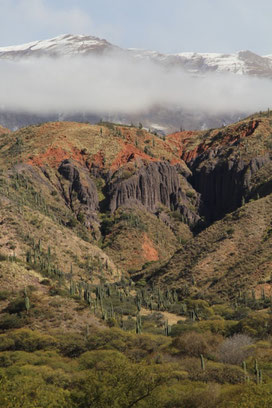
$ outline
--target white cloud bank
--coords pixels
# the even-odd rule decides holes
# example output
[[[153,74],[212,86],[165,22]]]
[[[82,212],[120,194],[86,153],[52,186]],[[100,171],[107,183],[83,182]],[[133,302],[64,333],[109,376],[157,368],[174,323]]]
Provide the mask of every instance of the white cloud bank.
[[[121,58],[120,55],[115,57],[89,57],[52,59],[48,58],[21,60],[14,61],[0,60],[0,107],[3,109],[36,113],[85,112],[100,114],[116,114],[120,113],[129,114],[143,113],[155,106],[161,106],[173,109],[182,109],[193,112],[198,111],[214,114],[227,113],[252,112],[266,109],[271,105],[272,81],[268,80],[230,74],[208,74],[204,76],[192,76],[176,69],[168,70],[152,63]]]

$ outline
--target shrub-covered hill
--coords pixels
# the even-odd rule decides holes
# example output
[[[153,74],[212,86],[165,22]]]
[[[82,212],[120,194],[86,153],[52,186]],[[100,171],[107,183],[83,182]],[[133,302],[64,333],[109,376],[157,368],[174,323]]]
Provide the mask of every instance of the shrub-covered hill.
[[[271,175],[272,121],[269,113],[254,115],[243,121],[218,130],[211,130],[207,132],[182,132],[167,136],[167,140],[176,143],[179,154],[185,161],[192,173],[188,180],[200,196],[199,214],[203,221],[201,233],[197,234],[190,240],[162,267],[153,267],[146,270],[145,278],[154,282],[172,287],[195,295],[234,299],[242,294],[249,297],[271,296],[271,233]],[[138,273],[137,278],[142,277],[143,273]]]
[[[155,284],[174,288],[188,294],[215,301],[222,299],[228,299],[233,302],[243,296],[250,300],[263,297],[270,299],[272,295],[272,240],[271,231],[272,209],[272,193],[264,197],[246,203],[235,211],[226,215],[223,219],[214,223],[200,233],[181,248],[174,255],[164,266],[146,273],[146,277],[151,278]]]
[[[65,263],[63,257],[64,253],[59,235],[72,241],[74,235],[84,242],[102,248],[104,255],[97,249],[89,252],[90,257],[98,256],[107,259],[107,252],[111,257],[112,262],[118,262],[118,268],[125,273],[128,269],[137,270],[146,262],[161,261],[169,258],[180,245],[192,236],[188,224],[194,226],[198,221],[197,208],[199,204],[199,197],[187,181],[190,171],[168,143],[156,136],[142,129],[105,124],[97,126],[77,123],[50,123],[39,126],[34,126],[1,136],[1,148],[0,153],[2,221],[9,234],[5,239],[1,251],[10,256],[15,252],[20,257],[30,249],[29,241],[25,235],[36,242],[41,241],[42,246],[50,246],[56,250],[56,258],[60,267],[65,268],[67,273],[72,262],[77,272],[86,262],[86,255],[77,253],[72,247],[66,249]],[[14,218],[14,224],[10,222],[8,218]],[[15,225],[17,219],[21,219],[17,223],[17,234]],[[50,244],[46,230],[50,236]],[[43,240],[43,228],[45,233]]]
[[[240,122],[223,128],[206,131],[183,131],[162,138],[141,128],[104,123],[93,125],[71,122],[55,122],[24,128],[12,133],[3,131],[1,135],[0,158],[1,225],[4,232],[0,237],[1,253],[37,263],[44,269],[58,269],[64,274],[69,274],[71,267],[76,278],[98,282],[101,278],[111,282],[130,275],[153,277],[153,270],[161,282],[180,290],[184,283],[192,293],[202,293],[233,298],[242,291],[256,290],[257,296],[264,291],[269,297],[269,268],[271,165],[272,130],[270,112],[252,116]],[[51,251],[50,262],[45,261],[47,251]],[[37,261],[37,247],[42,252]]]
[[[96,126],[79,123],[51,123],[21,129],[13,133],[0,130],[0,407],[11,408],[131,408],[182,408],[267,408],[271,406],[272,363],[271,272],[271,232],[272,200],[270,163],[272,130],[269,115],[259,114],[224,128],[207,131],[175,133],[163,139],[140,128],[101,123]]]

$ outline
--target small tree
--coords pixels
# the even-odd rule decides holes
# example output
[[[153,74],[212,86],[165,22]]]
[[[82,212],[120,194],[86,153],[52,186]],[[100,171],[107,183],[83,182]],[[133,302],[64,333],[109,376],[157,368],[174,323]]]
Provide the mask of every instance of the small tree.
[[[221,362],[231,364],[242,364],[243,360],[245,360],[252,352],[250,347],[253,343],[252,339],[248,336],[243,334],[236,334],[231,337],[223,341],[219,348],[219,357]]]

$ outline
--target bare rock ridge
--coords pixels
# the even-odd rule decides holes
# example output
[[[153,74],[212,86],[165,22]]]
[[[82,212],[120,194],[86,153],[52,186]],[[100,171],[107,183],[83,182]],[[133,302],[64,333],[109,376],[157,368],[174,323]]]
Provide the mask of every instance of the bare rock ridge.
[[[112,212],[121,206],[125,206],[141,204],[150,212],[155,212],[161,203],[169,209],[180,211],[190,225],[195,225],[199,218],[197,214],[190,210],[190,203],[181,187],[179,176],[180,169],[179,166],[173,166],[166,162],[155,162],[142,167],[136,174],[126,180],[120,180],[110,186],[109,194],[110,208]]]
[[[243,200],[247,201],[252,198],[256,198],[257,194],[266,195],[271,193],[271,187],[264,189],[265,193],[255,188],[254,183],[254,179],[260,170],[268,168],[272,164],[270,153],[265,153],[249,159],[241,157],[237,149],[240,143],[239,139],[231,146],[226,146],[211,148],[205,151],[195,158],[194,158],[187,164],[192,173],[188,180],[201,197],[200,211],[200,215],[205,217],[206,222],[208,225],[217,220],[221,219],[226,213],[234,211],[241,206]]]
[[[222,159],[222,153],[219,148],[202,154],[190,163],[192,174],[181,174],[182,171],[178,165],[172,165],[168,162],[153,162],[142,166],[136,173],[125,179],[109,173],[103,176],[107,180],[103,191],[106,198],[106,210],[113,212],[121,207],[135,208],[136,207],[143,208],[149,212],[156,213],[162,204],[170,210],[179,212],[191,228],[197,227],[201,217],[205,217],[205,224],[209,225],[215,221],[221,219],[227,213],[235,210],[240,207],[243,199],[248,199],[257,194],[252,185],[252,179],[260,169],[271,164],[271,160],[268,154],[254,158],[247,163],[241,159],[234,160],[226,158]],[[92,178],[101,177],[101,173],[98,169],[95,175],[90,176],[90,171],[82,165],[70,159],[62,162],[58,169],[60,184],[63,196],[67,204],[75,214],[83,213],[86,227],[97,229],[99,222],[97,215],[100,207],[96,185]],[[181,184],[181,178],[188,180],[195,192],[195,199],[193,204]],[[63,179],[67,181],[68,185],[64,184]],[[271,193],[270,189],[266,194]]]
[[[195,193],[195,207],[186,195],[181,185],[180,178],[184,178],[186,182],[184,170],[177,165],[174,166],[167,162],[154,162],[142,166],[137,172],[126,179],[112,175],[110,172],[102,175],[106,180],[106,184],[103,191],[107,205],[105,209],[113,212],[120,207],[140,207],[152,213],[156,213],[161,205],[173,211],[178,211],[183,216],[185,221],[192,227],[196,225],[200,218],[197,212],[197,207],[199,204],[199,196]],[[66,203],[73,211],[76,215],[83,214],[86,227],[93,228],[95,224],[99,223],[97,215],[99,208],[98,191],[95,183],[91,177],[101,177],[102,173],[97,170],[95,176],[91,176],[89,170],[79,163],[71,159],[62,162],[58,169],[59,177],[59,186]]]
[[[233,161],[229,160],[215,162],[211,162],[202,167],[195,167],[192,178],[190,180],[195,189],[201,194],[201,204],[200,211],[201,215],[205,216],[206,220],[210,223],[221,218],[227,213],[236,210],[241,204],[243,199],[247,198],[250,194],[251,190],[251,179],[258,170],[270,161],[269,155],[253,159],[248,165],[242,160]]]
[[[69,181],[69,188],[65,190],[62,185],[65,200],[75,213],[82,212],[85,217],[85,224],[89,227],[98,220],[96,214],[99,210],[100,206],[96,184],[93,180],[98,177],[103,177],[105,181],[103,192],[105,197],[104,208],[112,213],[120,207],[143,207],[151,213],[156,213],[161,205],[172,211],[178,211],[184,219],[192,228],[196,227],[202,216],[205,220],[205,225],[209,225],[215,221],[221,219],[226,213],[234,211],[241,206],[243,199],[248,200],[258,193],[253,185],[252,180],[259,170],[272,164],[269,154],[255,157],[250,160],[246,160],[236,155],[231,155],[233,151],[229,146],[223,146],[209,149],[193,159],[188,163],[191,173],[187,173],[177,165],[171,165],[168,161],[146,163],[130,175],[124,175],[122,171],[103,173],[97,168],[91,175],[88,168],[72,160],[64,160],[58,170],[59,174]],[[194,201],[185,193],[184,182],[188,184],[194,193]],[[73,198],[74,193],[77,197],[78,206]],[[270,193],[269,189],[266,194]]]
[[[88,170],[81,166],[73,160],[64,160],[59,167],[58,171],[65,179],[69,181],[68,189],[64,190],[66,189],[62,183],[62,189],[65,200],[72,210],[80,214],[80,213],[84,214],[84,221],[85,225],[89,228],[94,224],[98,223],[96,213],[99,208],[98,196],[96,186],[94,182],[90,177],[88,173]],[[80,204],[80,209],[75,207],[74,199],[73,194],[75,194]]]
[[[184,217],[188,224],[193,226],[198,222],[199,218],[198,214],[191,209],[191,204],[185,193],[182,189],[180,181],[181,173],[179,166],[174,166],[166,162],[155,162],[142,166],[137,173],[124,180],[120,178],[111,178],[109,173],[106,177],[108,181],[105,188],[104,187],[108,210],[113,212],[121,206],[128,207],[142,206],[149,212],[155,213],[161,204],[169,209],[179,211]],[[97,222],[96,213],[99,209],[98,193],[95,183],[91,178],[88,169],[72,160],[64,160],[61,164],[58,169],[59,174],[70,183],[67,189],[62,182],[62,189],[65,200],[70,207],[74,212],[79,213],[79,211],[84,214],[86,226],[90,227],[96,219]],[[73,194],[76,194],[79,206],[76,205]],[[96,177],[101,175],[96,172]]]
[[[119,206],[126,205],[130,203],[139,202],[147,209],[154,212],[159,202],[170,208],[171,205],[176,208],[181,194],[180,182],[175,168],[167,163],[163,162],[158,163],[151,163],[141,168],[139,172],[126,180],[115,183],[111,186],[110,195],[110,207],[111,211],[115,211]]]
[[[190,180],[195,189],[201,194],[201,199],[200,214],[204,216],[208,224],[223,217],[226,213],[234,210],[240,206],[243,198],[246,194],[247,189],[250,176],[248,172],[250,165],[246,165],[242,160],[232,161],[234,160],[226,160],[222,161],[218,160],[209,162],[203,166],[198,165],[204,157],[199,157],[193,165],[192,168],[192,176]],[[206,154],[203,155],[205,158]]]

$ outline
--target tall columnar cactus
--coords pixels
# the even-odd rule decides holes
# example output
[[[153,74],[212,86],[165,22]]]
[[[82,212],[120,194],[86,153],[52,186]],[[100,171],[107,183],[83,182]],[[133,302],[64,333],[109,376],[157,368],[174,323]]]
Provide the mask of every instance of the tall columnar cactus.
[[[195,309],[194,311],[193,309],[190,313],[190,319],[193,321],[195,321],[197,316],[196,315]]]
[[[139,294],[137,294],[136,301],[137,309],[139,313],[141,310],[141,300]]]
[[[122,328],[123,330],[124,326],[123,313],[122,315],[121,313],[120,322],[120,328]]]
[[[262,295],[262,300],[266,300],[266,297],[265,292],[263,287],[262,289],[262,293],[261,297]]]
[[[244,378],[245,382],[249,382],[249,377],[247,371],[247,366],[245,361],[242,362],[242,366],[244,373]]]
[[[259,370],[259,384],[262,384],[263,382],[262,370]]]
[[[74,281],[71,280],[70,283],[70,295],[73,296],[75,295],[75,285]]]
[[[205,361],[203,356],[201,353],[200,357],[201,363],[201,368],[204,372],[205,368]]]
[[[182,303],[181,306],[182,313],[185,314],[187,313],[187,307],[186,303]]]
[[[89,291],[87,291],[87,302],[90,307],[91,305],[92,302],[91,301],[91,295]]]
[[[111,302],[111,310],[110,308],[111,312],[111,316],[113,319],[115,315],[114,310],[113,304]]]
[[[25,306],[27,314],[28,314],[30,307],[30,301],[28,296],[25,296]]]
[[[165,321],[164,331],[166,336],[169,336],[171,332],[171,327],[168,323],[168,320]]]
[[[38,264],[37,263],[37,257],[36,250],[34,250],[34,265]]]
[[[27,263],[31,263],[32,259],[31,251],[27,251],[26,256],[26,261]]]
[[[255,291],[256,290],[252,289],[252,298],[255,303],[256,300],[256,296]]]
[[[255,374],[257,374],[258,370],[258,362],[256,358],[255,361],[254,366]]]
[[[111,297],[112,292],[111,294],[111,288],[109,284],[107,287],[107,288],[106,292],[108,297]]]
[[[108,319],[108,315],[107,310],[106,312],[103,308],[102,310],[102,319],[106,321]]]
[[[262,374],[262,370],[258,369],[257,368],[256,375],[256,384],[261,385],[263,381]]]
[[[141,334],[142,332],[142,323],[141,316],[138,314],[136,318],[136,332],[137,334]]]
[[[71,263],[70,270],[70,276],[72,280],[73,274],[73,266]]]
[[[242,365],[245,375],[247,372],[247,368],[245,360],[244,362],[243,360]]]

